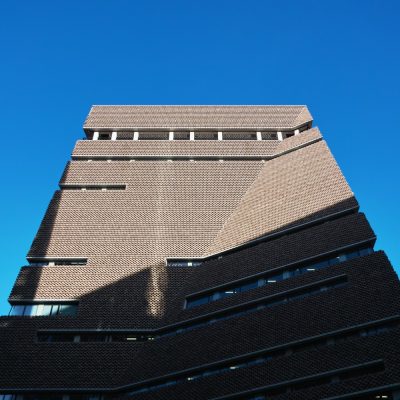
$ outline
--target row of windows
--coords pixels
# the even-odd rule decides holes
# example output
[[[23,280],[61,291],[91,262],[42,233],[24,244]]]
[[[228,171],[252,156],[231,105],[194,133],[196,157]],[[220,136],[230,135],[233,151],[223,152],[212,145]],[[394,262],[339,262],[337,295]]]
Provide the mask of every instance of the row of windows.
[[[104,132],[93,133],[92,139],[95,140],[180,140],[245,140],[280,140],[294,136],[297,132],[295,131],[283,131],[278,133],[277,131],[261,131],[258,135],[256,131],[230,132],[223,132],[219,136],[217,131],[202,132],[196,131],[191,134],[189,131],[182,132],[171,132],[167,131],[157,132],[120,132],[102,131]],[[305,127],[302,129],[298,130],[298,132],[308,129]]]
[[[63,185],[61,190],[71,190],[92,191],[105,191],[126,190],[126,185],[99,185],[95,186],[81,185]]]
[[[292,354],[307,351],[313,349],[318,349],[351,340],[359,338],[379,335],[393,330],[400,327],[400,321],[384,322],[377,325],[371,326],[367,326],[353,330],[347,330],[346,332],[335,334],[327,334],[323,337],[309,340],[304,340],[300,343],[281,346],[272,350],[267,350],[254,356],[227,364],[190,373],[181,374],[173,379],[170,378],[152,385],[142,386],[128,394],[134,394],[152,391],[170,386],[193,381],[210,376],[227,373],[238,369],[247,368],[256,365],[262,365],[274,359],[289,356]]]
[[[275,384],[270,388],[254,396],[246,398],[248,400],[266,400],[272,396],[284,394],[298,391],[322,385],[338,383],[360,377],[385,371],[385,364],[381,361],[375,361],[361,365],[345,368],[339,371],[329,371],[318,376],[306,377],[281,384]],[[10,394],[0,394],[0,400],[102,400],[103,396],[99,395],[81,394],[74,394],[70,395],[60,394],[30,394],[26,395]],[[189,377],[185,379],[175,380],[170,380],[165,383],[144,387],[126,394],[131,395],[150,392],[182,383],[190,382],[203,377],[215,375],[214,373],[200,375]],[[224,373],[241,368],[241,364],[222,369],[218,374]],[[370,398],[381,399],[392,399],[391,393],[376,395]],[[246,363],[246,367],[262,364],[264,361],[253,363],[250,362]]]
[[[371,374],[381,373],[385,371],[385,364],[381,361],[378,361],[359,366],[347,368],[340,371],[334,371],[326,373],[316,377],[314,376],[302,379],[295,382],[288,382],[278,386],[267,389],[261,393],[251,397],[248,397],[247,400],[266,400],[273,396],[275,396],[290,393],[323,385],[333,384],[342,382]]]
[[[87,332],[83,333],[63,332],[42,332],[38,333],[38,341],[45,342],[78,342],[82,341],[103,342],[122,341],[141,342],[154,340],[183,333],[224,320],[238,317],[249,313],[254,312],[296,300],[339,287],[344,286],[347,282],[347,276],[341,276],[336,278],[332,278],[320,283],[310,285],[271,296],[269,298],[258,301],[244,307],[238,306],[227,311],[217,312],[206,319],[202,319],[201,322],[196,321],[189,324],[181,325],[181,327],[170,329],[166,329],[162,332],[158,334],[134,333]]]
[[[12,305],[9,315],[12,316],[45,316],[68,315],[76,315],[78,307],[78,303],[30,303],[26,304],[18,304]]]
[[[29,261],[29,265],[32,266],[42,267],[43,266],[83,266],[87,264],[87,259],[80,259],[30,259]]]
[[[190,309],[191,308],[216,301],[233,295],[238,293],[242,293],[256,288],[261,287],[275,283],[311,272],[335,265],[342,262],[373,253],[373,248],[365,248],[358,250],[339,254],[333,257],[323,259],[317,262],[312,263],[302,267],[297,266],[288,268],[277,273],[266,273],[261,277],[259,277],[245,281],[243,283],[230,286],[204,294],[188,297],[186,301],[186,308]]]
[[[152,341],[156,339],[156,335],[141,335],[125,333],[115,332],[111,333],[103,332],[38,332],[37,338],[39,342],[45,342],[49,343],[54,342],[73,342],[77,343],[82,342],[143,342]]]
[[[167,266],[170,267],[198,267],[202,265],[203,263],[202,261],[194,260],[178,260],[168,259],[167,262]]]

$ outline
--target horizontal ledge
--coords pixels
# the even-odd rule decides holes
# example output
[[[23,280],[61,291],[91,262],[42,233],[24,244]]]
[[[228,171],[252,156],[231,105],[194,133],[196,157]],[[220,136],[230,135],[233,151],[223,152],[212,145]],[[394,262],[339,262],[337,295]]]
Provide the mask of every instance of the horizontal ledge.
[[[198,125],[194,127],[193,125],[183,125],[174,127],[163,125],[141,126],[130,126],[98,125],[84,125],[83,130],[98,131],[104,130],[111,131],[116,131],[120,130],[129,131],[143,131],[148,132],[160,129],[167,131],[177,132],[188,131],[197,131],[202,130],[215,132],[220,131],[229,131],[229,133],[239,132],[243,130],[251,132],[261,131],[262,132],[274,132],[278,131],[285,132],[301,128],[310,125],[313,120],[311,119],[300,124],[287,126],[266,126],[262,127],[254,125],[238,126],[237,125],[221,126],[209,125],[211,126],[204,126]]]

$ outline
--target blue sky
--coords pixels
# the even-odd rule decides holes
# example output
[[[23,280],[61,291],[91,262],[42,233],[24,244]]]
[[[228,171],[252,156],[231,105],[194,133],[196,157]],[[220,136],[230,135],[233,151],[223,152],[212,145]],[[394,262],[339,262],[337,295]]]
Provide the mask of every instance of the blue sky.
[[[399,233],[400,212],[399,161],[400,30],[398,20],[400,5],[399,1],[329,1],[210,0],[194,1],[75,0],[63,1],[4,0],[0,2],[0,109],[3,151],[0,159],[2,239],[0,243],[2,258],[0,286],[0,315],[8,312],[7,298],[20,267],[25,264],[25,257],[76,140],[83,136],[82,124],[91,104],[307,104],[358,199],[378,236],[377,249],[384,248],[395,267],[400,268]]]

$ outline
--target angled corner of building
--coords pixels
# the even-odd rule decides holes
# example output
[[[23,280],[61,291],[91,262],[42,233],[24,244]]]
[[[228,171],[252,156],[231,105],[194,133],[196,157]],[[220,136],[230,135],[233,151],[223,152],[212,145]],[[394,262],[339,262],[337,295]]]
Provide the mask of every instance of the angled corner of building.
[[[11,315],[0,317],[0,400],[171,399],[215,400],[362,399],[400,399],[400,286],[396,275],[383,251],[374,251],[375,235],[321,135],[306,106],[93,106],[84,124],[86,140],[78,140],[27,256],[29,265],[22,267],[10,296]]]

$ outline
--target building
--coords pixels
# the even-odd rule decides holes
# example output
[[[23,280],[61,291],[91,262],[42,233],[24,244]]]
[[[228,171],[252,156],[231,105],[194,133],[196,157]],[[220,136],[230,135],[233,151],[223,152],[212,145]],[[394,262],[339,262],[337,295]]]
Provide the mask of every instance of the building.
[[[317,128],[312,127],[312,118],[306,106],[93,106],[84,125],[86,140],[78,140],[27,257],[29,265],[22,267],[10,296],[11,314],[0,318],[0,400],[74,400],[81,399],[184,400],[246,400],[400,399],[400,288],[397,276],[383,251],[374,251],[375,235]]]

